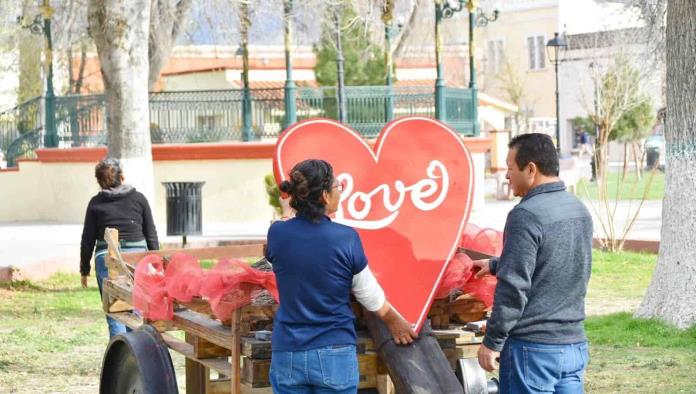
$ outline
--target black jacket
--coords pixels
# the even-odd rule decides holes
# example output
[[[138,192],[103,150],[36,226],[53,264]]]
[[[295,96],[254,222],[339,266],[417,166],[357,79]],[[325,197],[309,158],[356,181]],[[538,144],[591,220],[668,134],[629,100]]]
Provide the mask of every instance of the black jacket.
[[[139,241],[146,240],[148,250],[158,250],[159,246],[157,234],[151,210],[147,200],[142,194],[129,185],[121,185],[114,188],[103,190],[91,199],[87,208],[82,235],[80,271],[83,276],[90,275],[90,264],[96,241],[104,239],[105,227],[116,228],[119,232],[119,239],[127,241]]]

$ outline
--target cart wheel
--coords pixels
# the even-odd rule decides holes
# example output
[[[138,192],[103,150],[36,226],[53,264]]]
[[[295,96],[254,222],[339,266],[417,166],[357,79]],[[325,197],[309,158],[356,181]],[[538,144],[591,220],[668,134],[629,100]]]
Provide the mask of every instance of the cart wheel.
[[[106,351],[103,362],[100,385],[100,394],[178,394],[178,389],[175,374],[168,349],[158,332],[151,325],[144,325],[134,331],[117,335],[110,342]]]
[[[485,372],[479,365],[477,359],[474,358],[470,359],[458,359],[455,372],[464,389],[464,394],[498,394],[499,390],[499,384],[496,378],[487,381]]]

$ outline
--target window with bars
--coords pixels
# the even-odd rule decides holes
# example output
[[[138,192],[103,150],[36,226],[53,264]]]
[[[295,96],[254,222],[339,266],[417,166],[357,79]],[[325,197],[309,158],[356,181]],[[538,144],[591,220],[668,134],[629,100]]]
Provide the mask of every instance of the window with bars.
[[[539,70],[545,68],[545,35],[536,35],[532,36],[527,36],[527,45],[529,65],[529,70]]]
[[[504,56],[504,44],[502,40],[489,40],[487,43],[487,72],[491,74],[496,74],[501,72],[503,66]]]

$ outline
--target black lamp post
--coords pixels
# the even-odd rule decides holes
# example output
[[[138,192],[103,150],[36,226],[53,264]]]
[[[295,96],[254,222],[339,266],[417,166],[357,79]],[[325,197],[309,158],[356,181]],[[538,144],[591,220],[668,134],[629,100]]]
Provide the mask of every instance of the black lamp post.
[[[41,9],[41,13],[30,22],[23,16],[17,17],[17,21],[22,28],[26,28],[33,34],[43,34],[46,39],[46,63],[47,67],[46,82],[45,105],[45,127],[44,146],[49,148],[58,147],[58,138],[55,120],[55,96],[53,82],[53,58],[52,49],[51,18],[54,10],[50,7],[49,0],[44,0]]]
[[[336,54],[337,76],[337,90],[338,112],[338,121],[345,124],[347,119],[345,91],[345,77],[343,47],[342,49],[341,17],[343,10],[339,3],[334,6],[334,18],[336,41]]]
[[[435,87],[435,114],[437,119],[443,121],[447,120],[445,108],[446,104],[444,95],[445,87],[443,63],[442,55],[443,45],[442,29],[441,24],[444,19],[450,18],[456,13],[467,10],[469,15],[469,88],[472,93],[472,101],[473,135],[479,135],[478,114],[478,101],[476,81],[475,52],[475,37],[474,33],[476,27],[484,27],[489,23],[497,20],[500,12],[496,9],[491,16],[487,16],[478,5],[478,0],[459,0],[455,2],[454,0],[435,0],[435,43],[436,65],[437,75]],[[451,3],[455,3],[454,7]]]
[[[555,92],[556,106],[556,145],[557,151],[560,156],[560,125],[559,110],[560,106],[559,101],[559,91],[558,68],[559,65],[562,60],[563,53],[567,46],[565,39],[556,32],[554,34],[554,38],[548,41],[546,45],[548,55],[550,62],[554,65],[555,71],[556,88]]]

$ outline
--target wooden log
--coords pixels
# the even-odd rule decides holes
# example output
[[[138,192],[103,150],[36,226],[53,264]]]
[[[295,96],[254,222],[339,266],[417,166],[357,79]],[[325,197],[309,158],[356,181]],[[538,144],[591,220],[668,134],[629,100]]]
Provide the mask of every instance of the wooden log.
[[[242,382],[251,385],[252,388],[267,387],[270,385],[269,374],[271,359],[255,359],[247,357],[242,357],[242,367],[241,378]]]
[[[196,358],[201,359],[221,357],[227,357],[231,355],[231,350],[227,348],[214,344],[202,338],[194,336],[193,343],[194,350],[194,354]]]
[[[377,375],[360,375],[359,379],[358,388],[359,389],[377,388]]]
[[[377,377],[377,390],[379,394],[394,394],[396,393],[394,385],[389,375],[387,374],[378,374]]]
[[[265,387],[270,385],[269,377],[269,373],[271,362],[271,358],[263,359],[255,359],[245,356],[242,359],[242,383],[250,385],[252,388]],[[377,387],[377,382],[376,378],[378,374],[378,357],[376,353],[372,352],[358,355],[358,362],[360,378],[359,383],[359,388]],[[242,340],[243,343],[249,343],[249,341]]]
[[[369,332],[363,331],[357,332],[357,344],[356,348],[358,354],[363,354],[367,352],[375,352],[374,340],[369,336]]]
[[[155,251],[139,252],[123,253],[122,257],[125,262],[134,265],[145,256],[155,254],[165,257],[171,256],[177,253],[184,253],[198,259],[240,258],[249,257],[259,257],[263,256],[264,244],[259,241],[255,241],[252,243],[247,242],[236,245],[190,249],[166,249]]]
[[[459,297],[448,305],[449,313],[453,318],[456,321],[460,323],[465,323],[477,321],[484,319],[487,313],[487,309],[484,303],[468,294],[464,294]]]
[[[241,340],[241,354],[244,356],[255,359],[270,359],[272,354],[272,345],[270,340],[260,340],[253,337],[242,337]]]
[[[186,385],[186,394],[205,393],[207,376],[209,375],[209,370],[201,364],[191,359],[186,358],[185,363]],[[195,337],[187,333],[185,335],[186,342],[190,344]]]
[[[241,393],[244,394],[273,394],[271,387],[258,388],[254,388],[249,384],[245,383],[241,383]]]
[[[408,346],[401,346],[393,342],[391,335],[385,324],[373,314],[366,314],[367,325],[377,348],[380,356],[388,370],[397,392],[401,394],[414,394],[418,393],[441,394],[463,393],[463,387],[456,377],[446,357],[440,348],[435,337],[431,336],[432,330],[427,321],[422,328],[418,339]]]
[[[230,327],[232,331],[231,352],[231,373],[230,377],[231,381],[232,394],[239,394],[241,391],[241,382],[240,371],[241,367],[240,362],[241,357],[240,352],[240,342],[241,336],[240,332],[241,312],[239,309],[232,313],[232,315]]]

